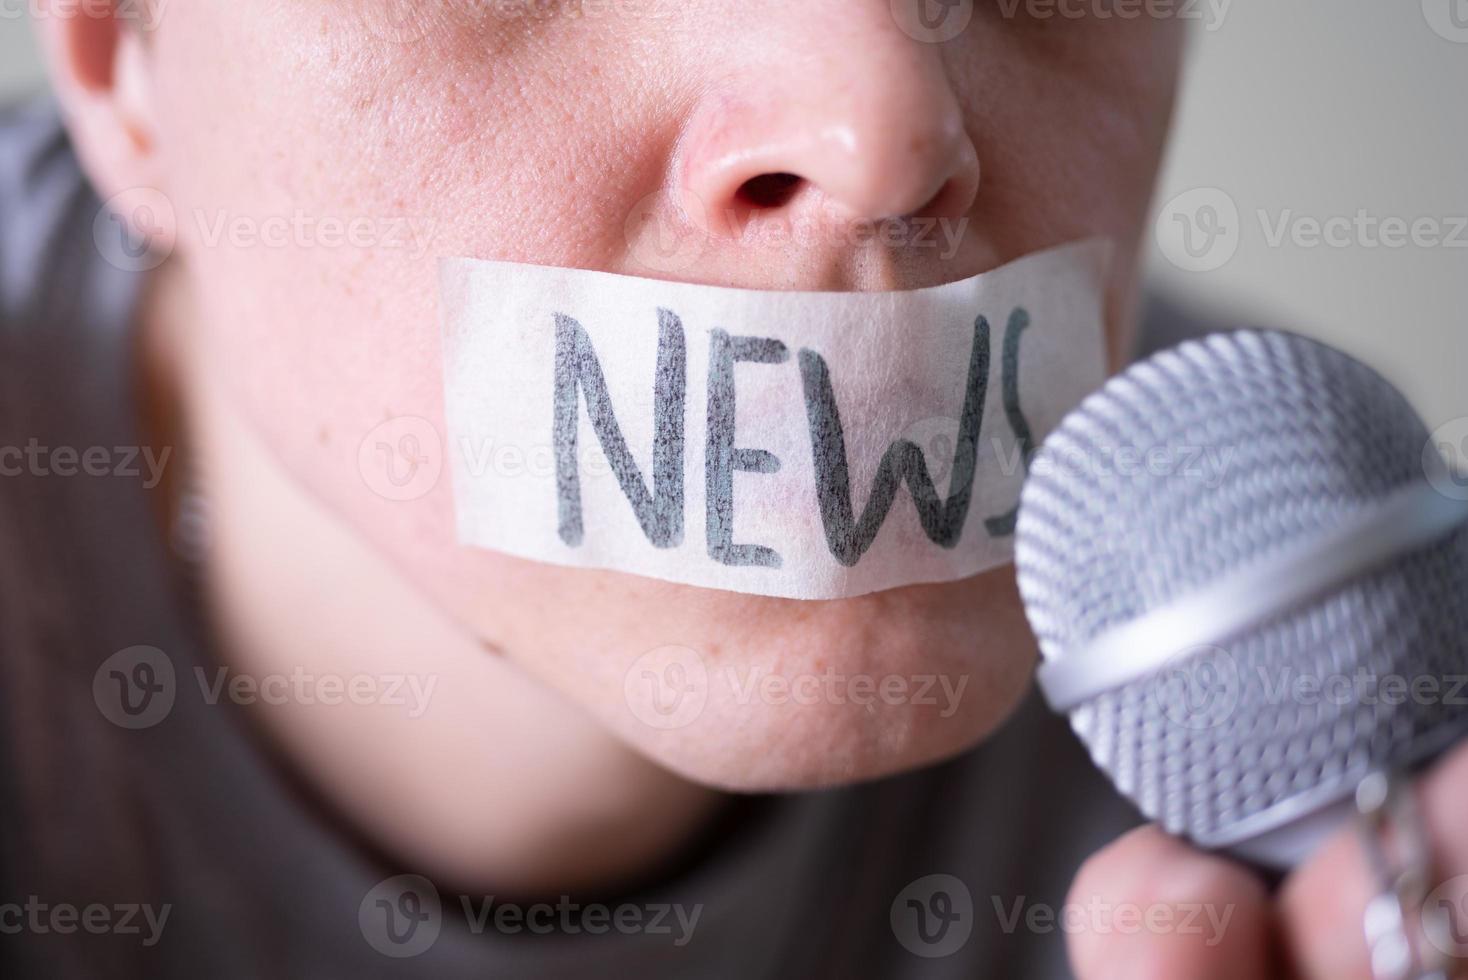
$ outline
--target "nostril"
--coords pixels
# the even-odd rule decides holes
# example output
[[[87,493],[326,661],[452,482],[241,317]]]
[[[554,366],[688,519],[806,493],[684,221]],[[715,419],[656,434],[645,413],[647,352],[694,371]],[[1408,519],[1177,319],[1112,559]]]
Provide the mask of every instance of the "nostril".
[[[783,207],[793,198],[804,182],[803,177],[790,173],[780,172],[763,174],[745,181],[739,188],[736,195],[738,201],[748,207],[756,209],[769,209]]]

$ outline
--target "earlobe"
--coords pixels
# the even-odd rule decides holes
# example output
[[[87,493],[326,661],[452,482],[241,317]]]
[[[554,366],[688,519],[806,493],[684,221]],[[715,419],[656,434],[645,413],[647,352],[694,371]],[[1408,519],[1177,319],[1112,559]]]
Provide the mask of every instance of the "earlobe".
[[[113,56],[113,97],[120,126],[131,143],[136,153],[143,157],[150,157],[154,149],[154,105],[152,95],[152,81],[145,40],[139,32],[130,30],[119,38]]]

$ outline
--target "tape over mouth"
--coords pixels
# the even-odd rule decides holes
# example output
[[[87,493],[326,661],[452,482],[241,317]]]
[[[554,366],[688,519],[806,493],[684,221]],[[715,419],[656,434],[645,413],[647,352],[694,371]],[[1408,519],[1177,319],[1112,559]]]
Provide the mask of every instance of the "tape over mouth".
[[[447,431],[459,543],[564,566],[609,569],[706,588],[801,599],[844,598],[905,585],[962,579],[1011,562],[1015,509],[1029,457],[1047,433],[1106,377],[1103,306],[1110,245],[1092,239],[1042,251],[962,281],[911,291],[858,293],[745,290],[468,258],[441,259],[440,283]]]

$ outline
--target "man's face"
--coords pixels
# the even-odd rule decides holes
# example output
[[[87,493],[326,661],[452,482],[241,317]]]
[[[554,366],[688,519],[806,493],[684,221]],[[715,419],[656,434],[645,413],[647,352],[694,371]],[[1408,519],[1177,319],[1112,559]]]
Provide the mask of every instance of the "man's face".
[[[1137,248],[1170,109],[1180,38],[1175,20],[1043,16],[1002,0],[949,3],[897,0],[347,0],[173,0],[149,46],[164,183],[178,219],[177,260],[193,286],[214,385],[286,470],[451,618],[578,702],[647,754],[700,781],[747,788],[816,785],[890,772],[959,751],[997,725],[1024,689],[1034,654],[1008,570],[837,601],[800,602],[697,589],[615,573],[560,568],[455,545],[449,468],[430,492],[410,501],[387,500],[359,450],[370,433],[394,447],[392,419],[421,416],[444,433],[435,259],[461,255],[753,288],[846,290],[907,289],[963,279],[1038,249],[1099,234],[1116,243],[1105,311],[1113,357],[1126,346]],[[676,728],[655,723],[697,674],[701,709]],[[643,655],[671,645],[691,652],[676,664]]]

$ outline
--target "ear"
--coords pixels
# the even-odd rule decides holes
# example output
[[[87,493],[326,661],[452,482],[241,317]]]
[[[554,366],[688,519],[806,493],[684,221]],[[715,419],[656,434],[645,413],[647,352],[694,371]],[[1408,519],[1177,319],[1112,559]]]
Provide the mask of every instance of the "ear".
[[[174,230],[166,195],[158,148],[157,108],[152,79],[152,51],[161,19],[151,15],[155,5],[134,0],[33,0],[36,33],[76,152],[96,191],[117,214],[132,225],[136,238],[171,250]],[[147,227],[138,227],[137,216],[147,214]]]

